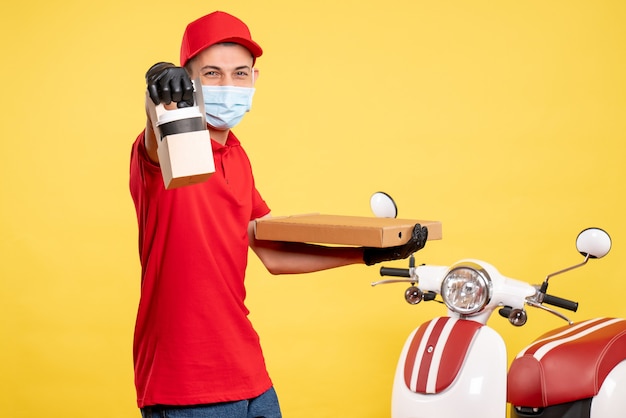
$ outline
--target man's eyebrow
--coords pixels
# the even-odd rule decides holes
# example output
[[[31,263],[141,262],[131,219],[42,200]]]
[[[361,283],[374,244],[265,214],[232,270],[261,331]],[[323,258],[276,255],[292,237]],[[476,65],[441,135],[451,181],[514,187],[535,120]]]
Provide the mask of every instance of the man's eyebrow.
[[[209,70],[213,70],[224,71],[221,67],[213,65],[205,65],[199,70],[204,71]],[[234,68],[235,71],[244,70],[250,71],[251,67],[247,65],[243,65]]]

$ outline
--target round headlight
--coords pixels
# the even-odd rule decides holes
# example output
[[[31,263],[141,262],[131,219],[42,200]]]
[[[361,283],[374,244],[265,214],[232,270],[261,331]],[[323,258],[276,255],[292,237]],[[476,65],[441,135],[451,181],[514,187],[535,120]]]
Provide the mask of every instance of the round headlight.
[[[492,286],[491,279],[485,270],[477,264],[471,263],[462,263],[451,268],[442,282],[441,293],[444,302],[449,309],[462,315],[471,315],[480,312],[489,302],[491,298]]]

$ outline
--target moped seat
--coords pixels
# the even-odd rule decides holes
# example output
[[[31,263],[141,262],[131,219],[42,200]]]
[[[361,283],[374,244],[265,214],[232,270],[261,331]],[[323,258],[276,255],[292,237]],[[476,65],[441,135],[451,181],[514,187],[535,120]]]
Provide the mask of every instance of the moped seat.
[[[538,407],[545,407],[595,396],[598,392],[608,374],[617,364],[626,359],[626,320],[614,318],[597,318],[556,329],[539,337],[535,342],[521,351],[512,363],[508,374],[507,401],[515,406]]]

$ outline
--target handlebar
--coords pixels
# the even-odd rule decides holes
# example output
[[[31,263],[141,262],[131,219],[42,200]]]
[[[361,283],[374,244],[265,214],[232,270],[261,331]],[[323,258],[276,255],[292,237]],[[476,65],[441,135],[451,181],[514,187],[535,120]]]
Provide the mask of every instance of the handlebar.
[[[411,278],[409,269],[399,268],[381,267],[380,270],[380,275],[383,276],[387,276],[402,277]]]
[[[578,302],[577,302],[562,298],[546,294],[543,297],[543,303],[555,306],[575,312],[577,311],[578,307]]]
[[[542,300],[541,298],[541,303],[551,305],[571,311],[576,312],[578,308],[578,302],[573,301],[548,294],[544,294]],[[410,278],[410,269],[402,268],[380,267],[380,276],[388,276]]]

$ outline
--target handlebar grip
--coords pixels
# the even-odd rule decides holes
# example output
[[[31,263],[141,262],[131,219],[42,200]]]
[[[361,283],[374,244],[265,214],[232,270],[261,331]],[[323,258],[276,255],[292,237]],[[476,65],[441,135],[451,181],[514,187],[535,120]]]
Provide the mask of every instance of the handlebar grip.
[[[409,269],[395,268],[381,267],[380,270],[380,275],[383,276],[387,276],[404,277],[409,278],[411,277],[409,271]]]
[[[573,301],[551,295],[545,294],[543,299],[543,303],[549,304],[555,306],[572,311],[576,312],[578,308],[578,302]]]

